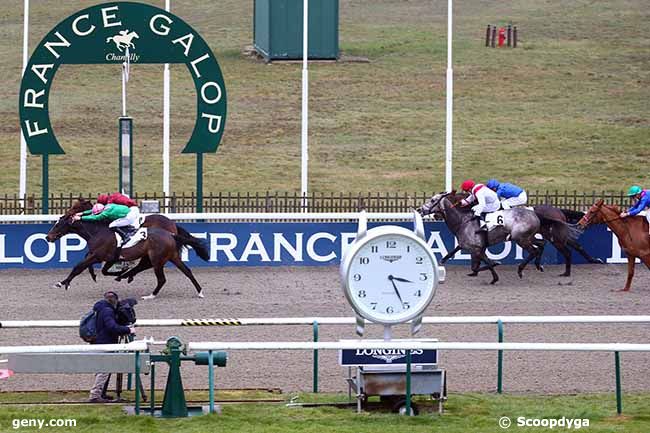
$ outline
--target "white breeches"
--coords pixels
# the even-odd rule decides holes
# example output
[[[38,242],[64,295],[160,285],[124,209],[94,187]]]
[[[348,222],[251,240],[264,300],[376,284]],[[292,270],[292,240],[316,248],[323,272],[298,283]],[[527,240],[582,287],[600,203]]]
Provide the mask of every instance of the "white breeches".
[[[502,200],[501,203],[503,209],[509,209],[512,207],[518,206],[526,204],[527,200],[527,195],[525,191],[523,191],[517,196]]]
[[[486,202],[484,206],[480,201],[479,204],[475,205],[472,209],[475,215],[480,216],[480,214],[494,212],[500,209],[500,203],[497,199],[497,201],[490,202]]]
[[[139,225],[138,223],[140,214],[138,206],[134,206],[129,208],[129,212],[125,217],[121,218],[115,220],[109,224],[109,228],[121,227],[128,226],[132,226],[137,229]]]

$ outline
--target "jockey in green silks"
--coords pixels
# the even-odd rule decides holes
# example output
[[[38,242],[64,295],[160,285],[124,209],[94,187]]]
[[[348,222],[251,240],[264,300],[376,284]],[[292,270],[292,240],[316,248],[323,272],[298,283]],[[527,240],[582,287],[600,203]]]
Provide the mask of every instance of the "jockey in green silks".
[[[82,221],[106,221],[111,222],[117,219],[125,217],[128,213],[129,209],[127,206],[115,204],[109,204],[105,206],[96,204],[92,209],[82,212],[79,216]]]
[[[102,203],[96,203],[91,210],[87,210],[81,213],[77,213],[74,217],[75,220],[92,221],[98,222],[103,221],[112,222],[119,219],[124,218],[128,215],[131,209],[126,206],[112,203],[104,206]],[[126,244],[130,236],[127,227],[110,227],[119,233]]]

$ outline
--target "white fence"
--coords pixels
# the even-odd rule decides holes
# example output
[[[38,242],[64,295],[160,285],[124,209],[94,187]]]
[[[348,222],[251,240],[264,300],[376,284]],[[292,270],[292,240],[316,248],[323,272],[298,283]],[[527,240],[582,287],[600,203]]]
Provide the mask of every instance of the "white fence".
[[[650,324],[650,315],[618,315],[588,316],[574,315],[572,316],[471,316],[423,317],[423,324],[545,324],[556,324],[581,323],[585,324],[622,323]],[[311,325],[315,323],[319,325],[356,325],[356,318],[352,317],[288,317],[286,318],[216,318],[194,319],[138,319],[135,327],[166,327],[189,326],[263,326],[286,325]],[[31,320],[25,321],[7,320],[0,322],[0,328],[73,328],[79,326],[79,320]]]
[[[161,214],[173,220],[207,220],[230,221],[309,221],[313,220],[346,221],[357,221],[361,213],[357,212],[347,213],[252,213],[175,213]],[[38,214],[40,215],[0,215],[0,223],[33,222],[55,222],[59,219],[61,215]],[[367,220],[388,220],[392,221],[409,220],[413,219],[413,213],[409,212],[402,212],[400,213],[366,213]]]

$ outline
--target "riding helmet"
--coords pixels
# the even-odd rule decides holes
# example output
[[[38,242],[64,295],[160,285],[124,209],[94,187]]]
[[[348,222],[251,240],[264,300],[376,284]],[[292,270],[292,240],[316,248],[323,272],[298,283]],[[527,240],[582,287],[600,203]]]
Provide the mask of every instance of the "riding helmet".
[[[486,185],[489,189],[497,189],[500,185],[499,181],[498,181],[495,179],[489,179]]]
[[[634,196],[642,192],[642,188],[641,187],[637,185],[634,185],[630,187],[630,188],[627,195],[630,196]]]
[[[475,182],[473,180],[469,179],[467,180],[465,180],[461,185],[461,190],[465,191],[469,191],[475,186]]]

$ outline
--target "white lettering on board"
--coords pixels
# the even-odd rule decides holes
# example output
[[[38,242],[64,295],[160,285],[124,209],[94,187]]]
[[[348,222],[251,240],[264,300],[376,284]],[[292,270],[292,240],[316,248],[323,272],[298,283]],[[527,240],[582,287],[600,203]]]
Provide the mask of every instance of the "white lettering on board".
[[[120,26],[122,25],[121,21],[116,21],[110,22],[108,21],[117,17],[115,14],[108,14],[108,11],[115,11],[119,9],[119,7],[117,6],[111,6],[113,7],[102,8],[101,10],[102,14],[103,24],[105,28],[110,27],[116,26]]]
[[[171,25],[173,21],[167,15],[161,14],[157,14],[152,17],[149,24],[151,30],[155,33],[162,36],[167,36],[170,31],[170,27],[160,23],[158,27],[155,26],[157,20],[160,19],[167,21],[167,23]]]
[[[332,243],[336,241],[336,236],[326,232],[318,232],[313,235],[308,239],[306,247],[308,256],[314,260],[320,262],[326,262],[332,260],[336,258],[336,254],[333,252],[324,256],[316,253],[315,249],[315,245],[318,240],[323,239],[329,239]]]
[[[89,14],[84,14],[79,16],[73,21],[72,25],[72,29],[75,34],[79,36],[85,36],[90,34],[94,31],[95,27],[94,25],[91,25],[88,30],[84,31],[79,30],[78,26],[78,22],[84,19],[88,20],[89,18]]]
[[[223,251],[227,258],[228,262],[236,262],[237,260],[232,251],[236,247],[237,243],[237,239],[236,235],[229,233],[210,233],[210,262],[217,262],[218,260],[217,256],[219,251]],[[228,241],[228,243],[223,245],[219,244],[219,239],[224,239]]]
[[[49,41],[45,43],[45,47],[58,59],[60,57],[59,53],[52,48],[53,47],[68,47],[71,45],[69,41],[62,36],[57,30],[54,35],[59,38],[59,42],[55,42]]]
[[[292,257],[295,262],[303,262],[303,233],[295,233],[295,243],[292,244],[285,238],[283,233],[274,233],[274,247],[273,262],[282,262],[282,248]]]
[[[82,238],[75,234],[63,236],[60,241],[60,262],[64,263],[68,263],[68,252],[73,251],[81,251],[85,249],[88,243]],[[71,244],[70,241],[76,241],[76,244]]]
[[[6,252],[5,246],[6,242],[5,237],[6,239],[6,234],[0,234],[0,263],[5,264],[12,263],[21,264],[25,263],[23,257],[7,257]]]
[[[45,263],[51,260],[54,256],[56,251],[56,247],[54,243],[48,242],[46,238],[47,235],[43,233],[36,233],[29,236],[26,240],[24,246],[24,254],[26,258],[30,261],[34,263]],[[32,244],[37,241],[41,240],[45,242],[47,246],[47,253],[40,257],[35,255],[32,250]]]
[[[248,241],[241,256],[240,261],[247,262],[250,255],[259,255],[262,262],[270,262],[271,260],[265,248],[261,238],[260,233],[251,233]]]

